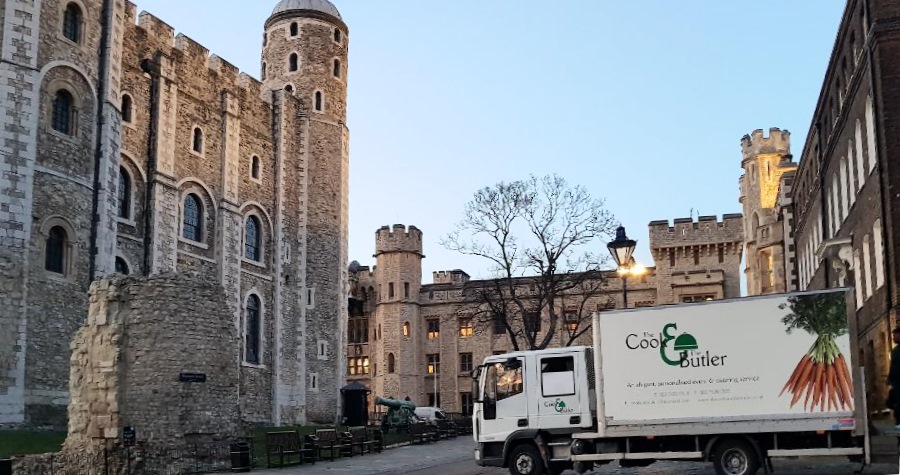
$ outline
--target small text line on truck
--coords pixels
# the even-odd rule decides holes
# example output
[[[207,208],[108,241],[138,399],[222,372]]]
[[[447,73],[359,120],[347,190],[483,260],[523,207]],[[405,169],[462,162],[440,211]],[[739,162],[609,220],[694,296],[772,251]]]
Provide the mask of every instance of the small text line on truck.
[[[869,435],[862,370],[854,357],[858,352],[854,314],[850,289],[836,289],[601,312],[592,315],[592,346],[558,348],[490,356],[473,372],[475,458],[478,465],[507,467],[512,475],[556,474],[571,468],[581,474],[599,465],[616,461],[623,466],[647,466],[659,460],[710,461],[719,475],[753,475],[761,471],[771,474],[773,457],[842,456],[863,466],[869,464]]]

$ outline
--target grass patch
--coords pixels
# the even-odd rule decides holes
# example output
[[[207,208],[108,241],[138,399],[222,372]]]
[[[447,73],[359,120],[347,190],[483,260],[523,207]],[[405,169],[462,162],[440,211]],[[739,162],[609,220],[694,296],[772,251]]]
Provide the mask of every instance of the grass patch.
[[[9,431],[0,431],[0,459],[5,459],[15,455],[24,455],[50,453],[59,451],[66,437],[66,431],[29,431],[11,430]]]

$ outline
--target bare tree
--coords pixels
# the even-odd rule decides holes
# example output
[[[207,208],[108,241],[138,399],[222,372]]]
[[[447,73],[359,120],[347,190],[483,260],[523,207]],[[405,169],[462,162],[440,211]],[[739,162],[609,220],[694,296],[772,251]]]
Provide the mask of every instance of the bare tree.
[[[560,323],[560,316],[569,311],[578,315],[566,322],[569,335],[567,346],[590,329],[588,301],[600,294],[604,283],[600,267],[605,261],[605,255],[596,255],[586,250],[600,240],[611,236],[616,225],[612,216],[604,207],[603,200],[592,198],[584,187],[569,184],[557,175],[542,177],[499,184],[479,190],[465,208],[465,215],[455,230],[441,240],[444,247],[469,255],[482,257],[490,261],[493,278],[469,283],[465,291],[465,298],[476,307],[477,329],[483,331],[489,328],[497,334],[501,327],[515,349],[544,349],[552,342]]]

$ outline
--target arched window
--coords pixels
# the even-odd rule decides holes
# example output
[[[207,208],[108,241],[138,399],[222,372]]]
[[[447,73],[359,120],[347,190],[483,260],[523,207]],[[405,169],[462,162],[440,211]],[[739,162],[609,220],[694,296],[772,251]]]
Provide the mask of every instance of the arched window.
[[[388,373],[393,374],[395,371],[395,358],[393,353],[389,353],[388,356]]]
[[[321,112],[323,109],[323,96],[321,91],[316,91],[314,97],[314,106],[316,111]]]
[[[298,23],[294,22],[290,24],[290,36],[297,36],[299,32],[299,30]]]
[[[130,95],[126,94],[122,96],[121,105],[122,120],[127,123],[131,123],[133,114],[133,101]]]
[[[258,156],[255,155],[251,157],[251,168],[250,170],[251,174],[251,178],[256,179],[260,179],[260,164]]]
[[[261,359],[260,354],[261,319],[260,318],[260,299],[255,295],[250,295],[247,300],[246,307],[246,331],[245,362],[252,364],[259,364]]]
[[[333,73],[334,77],[339,78],[341,77],[341,63],[339,59],[334,59],[333,63]]]
[[[338,43],[341,43],[342,39],[342,33],[340,29],[336,28],[335,27],[333,38],[334,36],[334,41]]]
[[[289,57],[289,71],[294,72],[298,70],[298,56],[296,53],[292,53]]]
[[[115,259],[115,272],[122,275],[129,275],[130,273],[129,269],[127,264],[123,258],[117,256]]]
[[[61,90],[57,91],[53,100],[52,115],[52,128],[57,131],[65,134],[72,135],[74,112],[74,100],[72,94],[62,88]]]
[[[203,153],[203,132],[199,127],[195,127],[193,133],[193,143],[192,148],[194,152],[199,153]]]
[[[60,226],[55,226],[50,229],[46,242],[45,257],[45,270],[60,274],[65,274],[65,267],[68,242],[68,237],[66,231]]]
[[[63,21],[63,35],[68,39],[76,43],[80,41],[81,34],[82,12],[79,6],[74,3],[69,3],[65,9]]]
[[[131,219],[131,181],[129,175],[123,167],[120,167],[118,190],[118,217],[125,219]]]
[[[203,209],[199,198],[193,194],[189,194],[185,197],[184,204],[183,227],[183,237],[196,242],[201,242],[202,238],[202,231]]]
[[[260,247],[259,220],[254,216],[249,216],[246,221],[245,228],[245,257],[253,261],[260,262]]]

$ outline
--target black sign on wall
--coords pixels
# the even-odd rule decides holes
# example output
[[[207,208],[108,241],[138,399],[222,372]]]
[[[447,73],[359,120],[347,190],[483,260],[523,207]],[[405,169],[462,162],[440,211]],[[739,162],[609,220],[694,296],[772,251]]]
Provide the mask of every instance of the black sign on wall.
[[[180,373],[179,380],[180,382],[193,383],[205,383],[207,380],[207,375],[203,373]]]
[[[131,447],[135,446],[136,442],[136,429],[132,425],[128,427],[124,427],[122,433],[123,445],[126,447]]]

